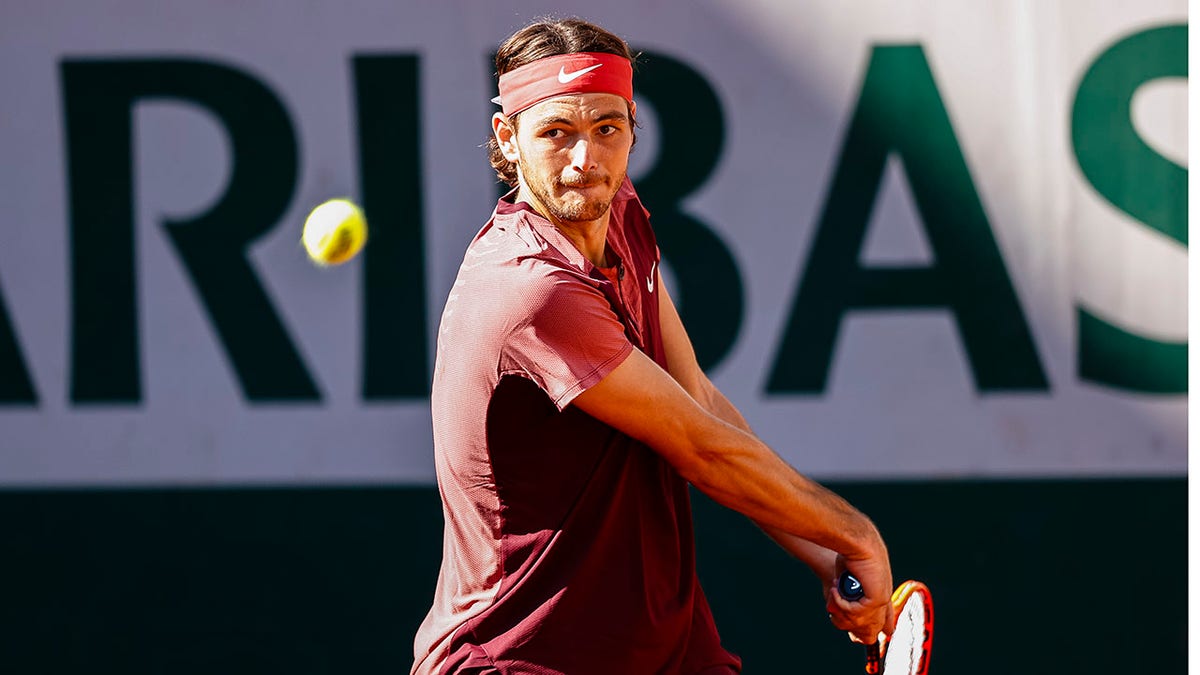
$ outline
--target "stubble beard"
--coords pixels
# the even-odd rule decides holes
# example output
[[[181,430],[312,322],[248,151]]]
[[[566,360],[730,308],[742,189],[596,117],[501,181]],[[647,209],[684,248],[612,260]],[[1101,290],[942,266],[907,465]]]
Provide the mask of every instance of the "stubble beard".
[[[608,194],[603,198],[584,201],[565,201],[555,198],[545,184],[527,180],[527,187],[554,219],[569,223],[597,221],[607,213],[616,194],[624,180],[623,175],[620,180],[604,182],[609,189]],[[586,178],[577,182],[566,182],[557,177],[553,182],[552,188],[569,188],[590,185],[595,179]],[[521,164],[522,175],[527,176],[531,175],[523,164]]]

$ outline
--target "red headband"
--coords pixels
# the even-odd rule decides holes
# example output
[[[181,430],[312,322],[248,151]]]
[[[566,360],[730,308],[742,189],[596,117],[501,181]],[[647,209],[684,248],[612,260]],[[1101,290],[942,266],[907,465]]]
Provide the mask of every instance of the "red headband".
[[[574,93],[612,93],[632,102],[633,96],[631,61],[622,56],[606,53],[583,52],[552,56],[536,60],[504,74],[499,79],[499,98],[492,101],[501,104],[504,115],[513,115],[549,98]]]

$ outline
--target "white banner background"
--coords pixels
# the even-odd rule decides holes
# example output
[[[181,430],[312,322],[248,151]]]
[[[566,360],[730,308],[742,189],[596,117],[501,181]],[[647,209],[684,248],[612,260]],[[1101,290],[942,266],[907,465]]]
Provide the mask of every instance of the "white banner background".
[[[1083,178],[1070,145],[1071,107],[1079,81],[1094,59],[1117,40],[1150,26],[1188,22],[1184,2],[871,2],[731,0],[587,3],[403,2],[298,3],[264,0],[234,3],[42,2],[9,0],[0,11],[0,205],[0,290],[39,400],[36,406],[0,406],[0,484],[8,486],[289,483],[432,483],[428,406],[424,402],[363,404],[360,393],[360,261],[328,271],[311,267],[297,245],[303,215],[326,197],[355,194],[359,185],[349,60],[357,53],[419,54],[430,336],[468,240],[491,213],[495,184],[479,146],[487,131],[494,89],[485,57],[511,30],[546,12],[596,20],[642,49],[668,54],[701,72],[718,93],[726,119],[724,152],[714,174],[685,208],[712,227],[732,252],[743,279],[747,312],[733,350],[710,374],[765,439],[800,470],[820,479],[1145,475],[1186,475],[1187,395],[1143,395],[1087,384],[1076,375],[1075,308],[1082,302],[1128,330],[1166,340],[1187,339],[1187,250],[1114,209]],[[202,213],[220,196],[230,175],[230,146],[218,121],[201,108],[168,101],[138,104],[134,118],[137,261],[143,402],[134,406],[83,406],[69,402],[70,286],[66,169],[59,66],[61,58],[181,57],[211,60],[249,72],[278,94],[295,125],[300,156],[298,184],[287,215],[253,249],[252,262],[321,393],[320,404],[253,405],[245,401],[215,331],[161,225],[163,217]],[[766,396],[765,383],[800,279],[872,45],[922,45],[1051,386],[1035,394],[979,394],[948,311],[849,315],[842,325],[827,388],[822,396]],[[890,160],[863,252],[867,262],[927,260],[928,249],[903,168]],[[1187,166],[1187,80],[1171,79],[1145,86],[1132,103],[1135,127],[1155,151]],[[654,112],[648,106],[631,174],[647,168],[657,150]]]

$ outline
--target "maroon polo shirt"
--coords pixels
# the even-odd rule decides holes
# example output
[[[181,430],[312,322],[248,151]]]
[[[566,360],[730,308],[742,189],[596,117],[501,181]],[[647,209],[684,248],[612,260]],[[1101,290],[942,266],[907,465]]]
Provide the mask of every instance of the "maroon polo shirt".
[[[647,214],[627,179],[613,202],[606,243],[620,263],[606,270],[592,266],[558,230],[526,204],[500,200],[491,219],[469,246],[442,315],[432,397],[436,469],[445,518],[443,559],[432,608],[416,636],[414,674],[468,672],[587,674],[737,672],[741,661],[723,649],[695,572],[693,533],[687,483],[653,450],[569,405],[576,396],[604,378],[637,348],[666,368],[659,321],[658,250]]]

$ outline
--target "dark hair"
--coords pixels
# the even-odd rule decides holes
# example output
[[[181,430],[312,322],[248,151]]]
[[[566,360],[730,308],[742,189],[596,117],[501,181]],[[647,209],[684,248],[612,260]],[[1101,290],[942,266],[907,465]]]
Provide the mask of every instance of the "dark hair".
[[[609,53],[623,56],[636,65],[636,56],[622,38],[592,23],[578,18],[558,19],[545,18],[536,21],[520,29],[501,44],[495,55],[496,77],[539,59],[564,54],[587,52]],[[518,184],[517,166],[504,157],[493,135],[485,143],[489,156],[489,160],[499,179],[512,187]],[[509,118],[515,131],[518,122],[519,113]]]

